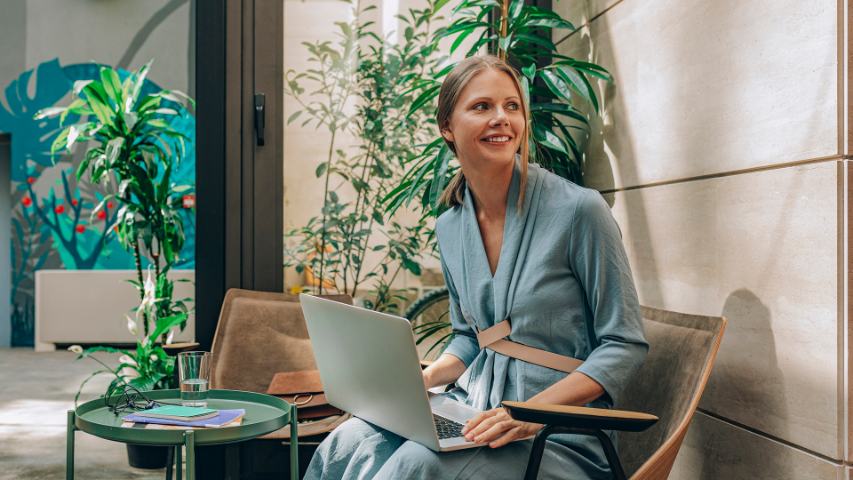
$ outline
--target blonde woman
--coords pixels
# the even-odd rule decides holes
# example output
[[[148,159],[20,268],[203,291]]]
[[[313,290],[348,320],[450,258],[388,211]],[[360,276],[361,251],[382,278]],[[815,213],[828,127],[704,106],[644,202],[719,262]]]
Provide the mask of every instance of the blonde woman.
[[[620,388],[640,367],[648,348],[644,338],[635,288],[617,225],[598,192],[579,187],[528,162],[529,113],[516,72],[497,57],[483,56],[464,59],[449,73],[440,90],[437,119],[441,134],[460,162],[461,170],[441,198],[450,208],[436,222],[444,275],[450,293],[452,326],[457,335],[439,359],[423,372],[426,388],[455,382],[456,387],[447,394],[484,412],[466,424],[463,435],[484,447],[439,454],[357,418],[346,422],[320,445],[309,466],[307,478],[352,479],[435,479],[482,478],[490,480],[523,478],[533,435],[543,426],[514,420],[499,406],[503,399],[609,408],[620,399]],[[539,478],[611,478],[602,449],[594,436],[556,435],[547,444]],[[478,334],[501,342],[478,342]]]

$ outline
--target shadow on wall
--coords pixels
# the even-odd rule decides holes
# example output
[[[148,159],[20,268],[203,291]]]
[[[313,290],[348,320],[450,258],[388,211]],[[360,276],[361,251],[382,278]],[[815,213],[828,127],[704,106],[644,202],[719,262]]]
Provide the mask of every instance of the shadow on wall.
[[[591,135],[583,168],[585,185],[601,191],[611,208],[615,206],[616,198],[615,192],[616,182],[613,165],[618,163],[620,175],[625,178],[638,178],[636,159],[631,140],[634,136],[631,130],[631,124],[625,114],[627,110],[619,89],[620,71],[614,60],[616,56],[609,34],[608,15],[603,15],[595,19],[595,29],[603,33],[593,40],[590,29],[584,28],[578,30],[567,39],[573,44],[573,56],[602,65],[613,75],[614,83],[597,82],[601,104],[601,115],[591,115],[590,128]],[[621,228],[626,241],[643,250],[643,278],[647,280],[636,284],[641,303],[655,307],[665,305],[660,285],[654,248],[648,224],[642,188],[632,195],[637,201],[625,207],[627,215]],[[575,20],[577,25],[587,24],[596,13],[590,0],[584,0],[583,17]],[[636,269],[640,266],[633,264],[637,281]],[[612,152],[620,152],[619,156]]]
[[[741,288],[729,294],[724,304],[722,313],[729,321],[729,327],[722,343],[728,346],[725,363],[718,360],[704,395],[704,399],[715,398],[718,405],[723,401],[728,411],[746,412],[764,410],[782,418],[787,418],[787,401],[784,386],[779,380],[784,376],[779,368],[773,334],[771,311],[751,290]],[[780,455],[776,443],[769,440],[754,441],[755,437],[751,434],[731,436],[731,427],[720,428],[694,429],[688,434],[689,443],[695,446],[701,455],[694,467],[699,474],[696,478],[700,480],[716,480],[720,478],[741,478],[747,471],[757,474],[764,478],[783,479],[792,478],[794,466],[789,455]],[[764,445],[773,451],[755,450],[756,445]],[[788,432],[774,432],[785,439]],[[715,419],[709,419],[713,423],[720,422]],[[738,330],[739,336],[731,335]]]

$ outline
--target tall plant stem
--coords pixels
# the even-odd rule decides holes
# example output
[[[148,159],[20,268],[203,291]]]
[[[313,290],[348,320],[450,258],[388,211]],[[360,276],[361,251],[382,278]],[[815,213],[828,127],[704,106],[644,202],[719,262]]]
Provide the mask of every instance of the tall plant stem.
[[[135,264],[137,272],[137,277],[140,287],[139,291],[140,295],[140,302],[144,301],[144,282],[142,272],[140,248],[139,247],[139,238],[135,236],[133,243],[133,252]],[[147,339],[149,332],[148,317],[143,308],[143,327],[144,335]]]
[[[500,36],[500,38],[505,38],[507,34],[508,24],[508,14],[509,0],[502,0],[501,9]],[[507,57],[507,52],[499,47],[499,58],[505,61]]]
[[[318,278],[319,284],[319,294],[323,295],[323,285],[325,280],[324,275],[324,269],[327,234],[327,206],[328,200],[330,175],[332,168],[331,164],[333,156],[335,140],[337,129],[334,121],[330,127],[332,135],[329,146],[327,158],[327,165],[324,182],[324,190],[323,211],[321,233],[320,260],[320,270]]]
[[[359,257],[361,260],[358,265],[354,276],[353,295],[354,296],[358,286],[360,282],[359,276],[361,271],[364,264],[364,256],[366,252],[367,246],[370,236],[369,232],[365,237],[363,243],[359,245]],[[370,220],[368,224],[368,231],[372,230],[374,219],[371,214]]]
[[[371,141],[368,146],[366,156],[367,161],[364,163],[360,179],[363,186],[367,177],[367,173],[373,164],[373,157],[376,143]],[[343,277],[344,285],[344,291],[348,293],[348,275],[350,263],[351,262],[349,252],[344,257]],[[362,203],[362,199],[366,199],[367,196],[366,189],[362,189],[358,194],[353,212],[359,212]],[[355,289],[358,283],[358,270],[353,278],[354,286],[351,295],[355,296]],[[356,230],[356,224],[354,221],[348,233],[350,239]],[[364,223],[360,221],[358,223],[359,227]],[[364,259],[360,257],[362,264]]]
[[[341,258],[343,259],[342,277],[344,293],[348,293],[349,281],[348,277],[351,260],[350,251],[351,247],[348,247],[346,252],[342,252]],[[353,21],[355,27],[355,31],[360,32],[360,27],[358,27],[360,21],[361,9],[361,0],[357,0],[355,7],[355,17]],[[354,212],[360,212],[359,208],[363,194],[359,189],[355,204]],[[356,222],[353,222],[347,232],[347,239],[351,238],[353,233],[355,232]],[[372,141],[368,146],[366,156],[368,160],[365,165],[369,162],[373,145]],[[360,61],[360,54],[356,54],[357,63],[355,69],[357,73]],[[362,169],[361,180],[365,179],[366,166]],[[355,298],[355,290],[350,294]],[[358,76],[356,76],[356,82],[358,82]],[[352,245],[348,241],[346,245]],[[353,282],[357,284],[356,278]]]
[[[158,239],[157,244],[157,250],[151,252],[151,257],[153,258],[155,266],[155,278],[159,278],[161,270],[160,263],[160,250],[159,246],[162,240]],[[152,244],[152,250],[154,250],[154,246]]]
[[[365,255],[370,236],[370,233],[368,233],[364,238],[363,243],[360,242],[357,247],[358,251],[358,257],[360,261],[356,269],[353,280],[353,285],[352,296],[354,297],[357,291],[358,286],[360,282],[360,273],[365,262]],[[363,173],[373,166],[374,159],[373,155],[371,155],[368,161],[369,163],[365,165],[365,169]],[[371,232],[374,221],[374,215],[371,214],[368,226],[368,231]],[[375,142],[371,142],[371,147],[375,146]],[[359,222],[360,227],[364,222]],[[377,198],[381,198],[381,195],[377,195]],[[366,200],[367,193],[365,193],[364,195]],[[362,178],[363,181],[364,176]]]

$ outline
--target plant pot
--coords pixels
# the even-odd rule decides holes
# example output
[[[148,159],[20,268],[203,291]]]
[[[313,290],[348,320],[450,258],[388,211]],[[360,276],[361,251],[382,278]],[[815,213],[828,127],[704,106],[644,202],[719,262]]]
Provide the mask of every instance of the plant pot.
[[[145,445],[127,444],[128,461],[131,467],[145,469],[161,469],[166,467],[167,463],[168,450],[173,447],[161,446],[153,446]]]

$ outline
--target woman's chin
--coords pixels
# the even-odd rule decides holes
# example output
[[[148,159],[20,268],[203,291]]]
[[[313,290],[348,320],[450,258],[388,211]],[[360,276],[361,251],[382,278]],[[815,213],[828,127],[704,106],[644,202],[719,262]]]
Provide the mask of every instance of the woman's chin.
[[[502,152],[484,152],[481,156],[485,161],[491,164],[496,165],[506,165],[514,163],[515,156],[515,152],[511,149],[507,149]]]
[[[515,151],[510,148],[498,149],[491,147],[484,148],[480,148],[468,153],[462,153],[459,158],[466,159],[470,159],[473,161],[461,160],[463,164],[468,163],[478,165],[488,168],[502,168],[514,164],[515,156]]]

